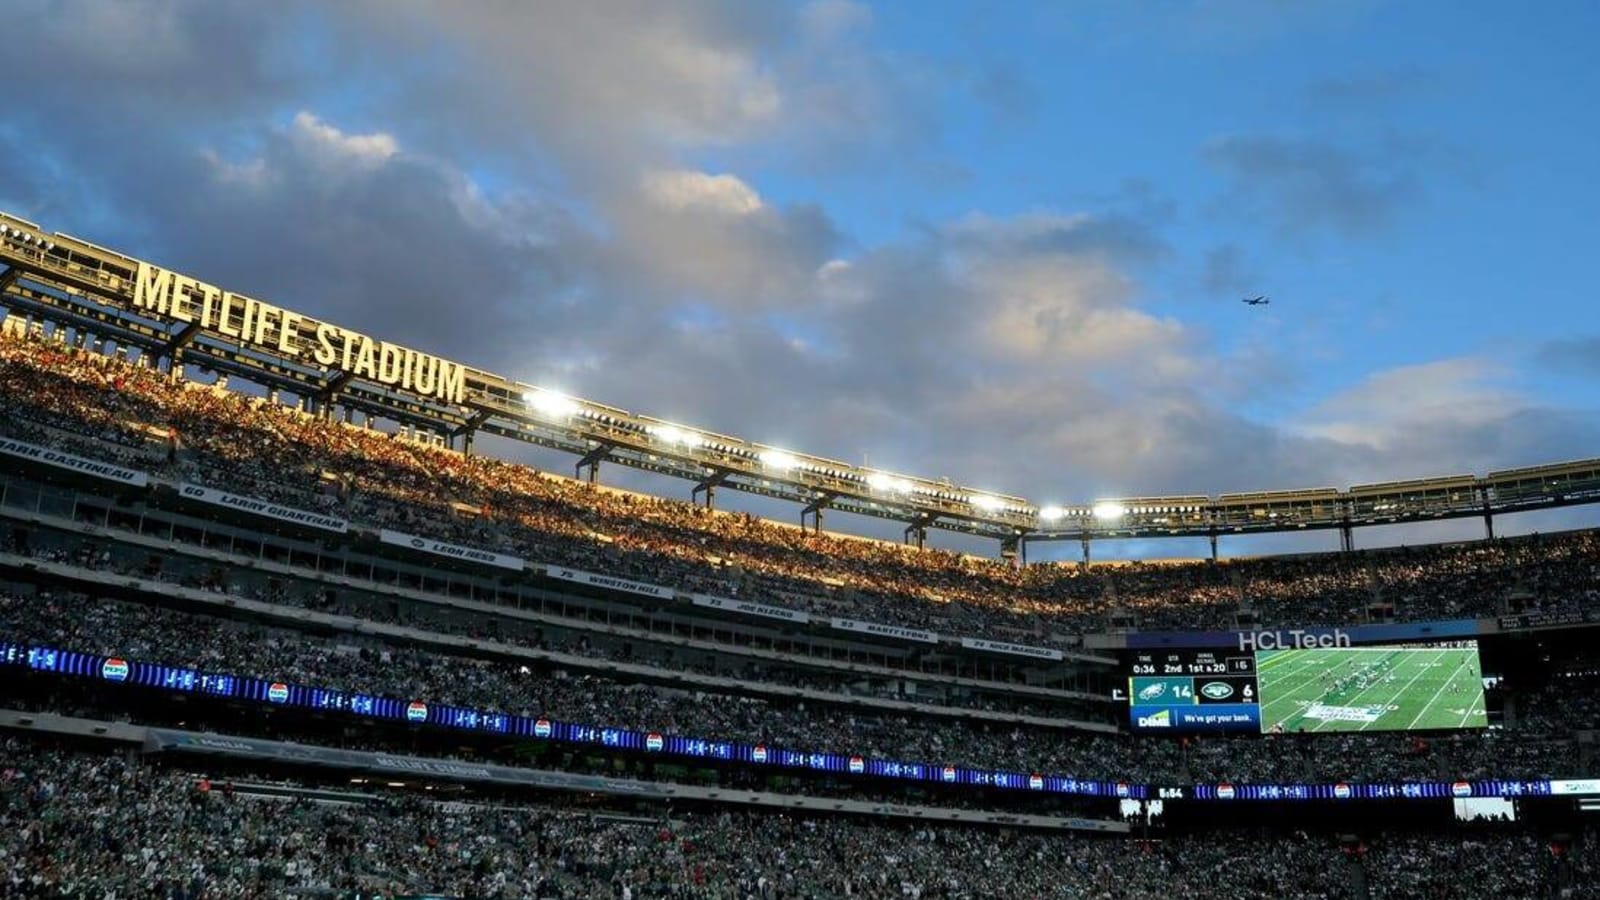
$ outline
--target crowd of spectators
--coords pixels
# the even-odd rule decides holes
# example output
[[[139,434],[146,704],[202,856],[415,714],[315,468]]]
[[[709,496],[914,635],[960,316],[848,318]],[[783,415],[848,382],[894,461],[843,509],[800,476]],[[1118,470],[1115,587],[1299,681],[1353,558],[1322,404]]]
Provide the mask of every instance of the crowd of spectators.
[[[1344,625],[1378,616],[1414,620],[1489,615],[1507,611],[1591,608],[1600,597],[1600,537],[1593,532],[1459,545],[1308,557],[1282,557],[1207,564],[1110,566],[1016,565],[958,554],[804,531],[742,514],[716,512],[685,502],[627,493],[543,473],[529,467],[404,440],[380,431],[310,415],[272,399],[174,379],[163,373],[42,338],[0,337],[0,430],[22,438],[50,441],[90,456],[134,456],[156,471],[347,517],[356,523],[401,529],[546,562],[698,591],[919,628],[1035,644],[1073,644],[1076,635],[1130,620],[1145,629],[1230,628],[1243,616],[1265,624]],[[149,459],[153,432],[166,435],[172,452]]]
[[[1326,900],[1356,896],[1352,884],[1363,879],[1372,897],[1546,898],[1558,877],[1545,844],[1525,832],[1503,827],[1429,833],[1376,832],[1360,862],[1347,860],[1336,837],[1299,831],[1206,832],[1143,840],[896,822],[884,819],[650,809],[630,817],[548,801],[458,799],[445,803],[410,795],[344,794],[338,803],[319,802],[291,784],[212,771],[192,759],[182,765],[52,747],[0,737],[0,897],[147,897],[191,900],[330,895],[332,891],[573,900],[800,900],[804,898],[1174,898]],[[1583,847],[1570,880],[1583,887],[1593,855]],[[251,789],[263,781],[275,784],[277,799]]]
[[[410,700],[444,703],[578,723],[907,761],[1146,783],[1449,780],[1460,777],[1546,778],[1582,775],[1574,723],[1600,719],[1594,676],[1561,680],[1517,698],[1515,720],[1496,730],[1435,735],[1353,734],[1162,738],[1109,735],[836,707],[829,704],[686,690],[564,671],[455,657],[349,634],[322,636],[71,593],[0,593],[0,641],[51,647]]]
[[[571,619],[571,629],[547,629],[542,624],[486,611],[442,610],[428,603],[396,604],[383,592],[333,591],[314,581],[268,575],[244,566],[223,566],[178,555],[151,555],[148,547],[120,544],[103,531],[92,536],[31,530],[0,522],[0,550],[97,571],[106,571],[284,606],[534,649],[647,666],[660,670],[715,676],[779,687],[798,687],[856,698],[871,698],[1080,721],[1109,721],[1122,711],[1106,701],[1107,694],[1066,693],[1063,688],[1050,695],[1013,693],[1009,684],[982,678],[981,685],[952,684],[942,673],[902,669],[873,672],[804,665],[795,660],[679,652],[670,644],[634,639],[631,631],[620,637],[593,635],[586,620]]]

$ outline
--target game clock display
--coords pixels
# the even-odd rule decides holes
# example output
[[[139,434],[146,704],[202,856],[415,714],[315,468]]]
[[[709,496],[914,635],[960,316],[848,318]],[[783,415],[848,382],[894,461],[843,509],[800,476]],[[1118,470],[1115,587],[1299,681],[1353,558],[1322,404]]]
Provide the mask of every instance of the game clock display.
[[[1481,728],[1488,725],[1476,642],[1460,641],[1429,645],[1311,648],[1230,652],[1194,649],[1135,652],[1129,659],[1128,699],[1132,726],[1141,730],[1232,730],[1277,733]]]

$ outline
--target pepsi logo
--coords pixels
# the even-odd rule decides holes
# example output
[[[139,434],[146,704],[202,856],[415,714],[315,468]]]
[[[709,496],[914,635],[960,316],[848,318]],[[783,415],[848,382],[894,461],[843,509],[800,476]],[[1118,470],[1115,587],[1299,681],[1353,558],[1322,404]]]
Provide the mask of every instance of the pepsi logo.
[[[406,708],[406,716],[409,721],[414,722],[421,722],[426,720],[428,713],[428,706],[424,703],[420,701],[411,701]]]
[[[956,781],[957,775],[957,771],[955,767],[951,766],[947,766],[942,769],[942,779],[947,782],[952,782]]]
[[[1235,793],[1234,787],[1230,784],[1218,784],[1217,791],[1217,795],[1219,799],[1228,800],[1234,799]]]
[[[1335,798],[1340,799],[1349,799],[1352,794],[1350,785],[1343,783],[1336,783],[1333,787],[1333,793]]]
[[[658,733],[652,732],[646,735],[645,746],[648,751],[657,752],[661,751],[664,746],[664,740],[662,735]]]
[[[534,722],[534,736],[538,738],[550,738],[553,730],[551,722],[543,717]]]
[[[768,752],[764,745],[757,745],[752,750],[752,761],[758,763],[765,763],[768,759]]]
[[[1472,795],[1472,787],[1467,781],[1457,781],[1451,784],[1451,792],[1453,797],[1468,797]]]
[[[130,673],[130,667],[126,660],[116,658],[108,658],[102,663],[101,672],[102,677],[108,680],[119,682],[125,681]]]
[[[848,761],[848,771],[854,774],[861,774],[864,770],[864,759],[859,756],[851,756]]]
[[[283,683],[271,683],[267,690],[267,699],[273,703],[285,703],[289,698],[289,689],[287,685]]]
[[[1044,786],[1044,780],[1042,776],[1037,774],[1029,775],[1028,784],[1029,788],[1035,790],[1041,790]]]
[[[1130,788],[1128,782],[1117,782],[1115,788],[1116,796],[1120,798],[1127,798],[1130,794]]]

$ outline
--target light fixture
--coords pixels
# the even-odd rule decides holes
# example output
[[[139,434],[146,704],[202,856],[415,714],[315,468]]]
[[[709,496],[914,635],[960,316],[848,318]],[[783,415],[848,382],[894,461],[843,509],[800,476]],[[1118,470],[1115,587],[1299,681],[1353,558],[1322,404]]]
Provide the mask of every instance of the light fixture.
[[[787,471],[796,467],[799,463],[795,456],[783,450],[769,449],[761,451],[758,458],[766,468],[782,471]]]
[[[981,494],[973,494],[968,498],[968,502],[973,506],[981,510],[992,512],[1000,510],[1004,507],[1004,502],[998,498],[989,495]]]
[[[544,389],[537,389],[524,395],[524,399],[532,409],[546,416],[554,418],[565,418],[579,411],[580,407],[577,401],[561,393]]]
[[[1102,501],[1094,505],[1093,510],[1094,517],[1101,520],[1114,520],[1121,519],[1127,512],[1126,507],[1115,501]]]
[[[667,444],[691,448],[701,446],[703,439],[699,434],[673,425],[655,425],[649,429],[656,439]]]
[[[869,488],[877,492],[902,494],[910,492],[912,485],[908,480],[880,472],[874,472],[867,475],[866,482]]]
[[[1048,522],[1053,522],[1058,521],[1065,517],[1066,512],[1062,507],[1053,505],[1042,507],[1039,511],[1038,516],[1041,521]]]

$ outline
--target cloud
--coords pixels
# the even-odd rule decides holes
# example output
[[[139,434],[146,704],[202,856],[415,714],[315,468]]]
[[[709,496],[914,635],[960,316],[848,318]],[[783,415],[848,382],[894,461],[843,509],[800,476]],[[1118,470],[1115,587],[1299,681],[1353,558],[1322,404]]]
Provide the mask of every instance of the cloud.
[[[375,2],[358,4],[340,11],[340,34],[369,46],[374,37],[399,43],[409,61],[397,75],[415,87],[406,104],[444,127],[464,125],[517,147],[527,134],[574,166],[586,157],[605,168],[663,148],[726,144],[778,120],[785,105],[782,90],[763,60],[763,48],[781,36],[783,24],[779,18],[735,1],[699,0],[669,6],[640,0],[487,2],[447,9],[423,2]]]
[[[1325,230],[1352,237],[1368,236],[1390,224],[1402,208],[1422,198],[1421,180],[1410,167],[1412,156],[1399,146],[1387,146],[1380,151],[1360,152],[1317,140],[1238,135],[1214,139],[1204,147],[1202,157],[1228,179],[1229,189],[1224,201],[1232,218],[1263,217],[1279,230],[1288,233],[1307,233]]]
[[[306,110],[282,126],[262,128],[250,141],[256,152],[234,158],[213,147],[195,153],[162,176],[185,185],[185,189],[138,196],[139,211],[159,234],[169,264],[184,267],[197,277],[339,322],[347,322],[416,346],[431,346],[464,359],[507,359],[542,315],[557,314],[591,243],[588,233],[560,206],[512,192],[490,195],[454,166],[410,153],[392,134],[349,132]]]
[[[1294,425],[1298,433],[1327,440],[1344,449],[1343,458],[1329,461],[1327,470],[1361,482],[1486,470],[1583,455],[1600,430],[1580,412],[1542,404],[1509,385],[1511,373],[1502,363],[1476,357],[1459,357],[1377,371],[1308,409]]]
[[[766,207],[757,193],[736,176],[726,174],[714,175],[699,172],[681,171],[653,172],[644,180],[644,189],[647,199],[664,209],[676,212],[705,212],[718,217],[732,220],[758,213]]]
[[[368,0],[324,9],[340,44],[392,63],[382,76],[405,83],[405,91],[376,99],[448,155],[493,149],[507,168],[527,167],[531,160],[554,159],[567,179],[582,179],[601,189],[620,174],[680,162],[692,151],[740,152],[757,146],[766,159],[779,157],[815,168],[860,168],[889,154],[926,156],[940,129],[933,101],[944,88],[945,65],[887,53],[872,43],[872,10],[845,0],[822,0],[792,5],[742,3],[737,0],[695,0],[667,5],[641,0],[504,0],[448,8],[416,0]]]
[[[636,296],[667,301],[701,302],[725,309],[752,309],[804,304],[815,297],[823,266],[832,259],[842,240],[825,214],[817,206],[801,205],[781,210],[766,203],[756,190],[734,175],[681,170],[648,172],[635,195],[614,197],[607,208],[616,240],[611,249],[620,266],[613,275],[635,281]]]
[[[1389,369],[1368,375],[1357,385],[1329,398],[1308,413],[1307,432],[1345,442],[1382,448],[1418,429],[1454,423],[1479,424],[1505,416],[1524,405],[1521,396],[1497,383],[1505,372],[1494,362],[1478,358],[1456,358]]]
[[[1413,96],[1435,85],[1439,79],[1436,73],[1417,67],[1402,67],[1316,80],[1306,87],[1305,96],[1312,103],[1329,109],[1366,109]]]
[[[1600,377],[1600,335],[1553,340],[1543,344],[1537,351],[1535,357],[1540,364],[1554,371],[1566,374]]]

